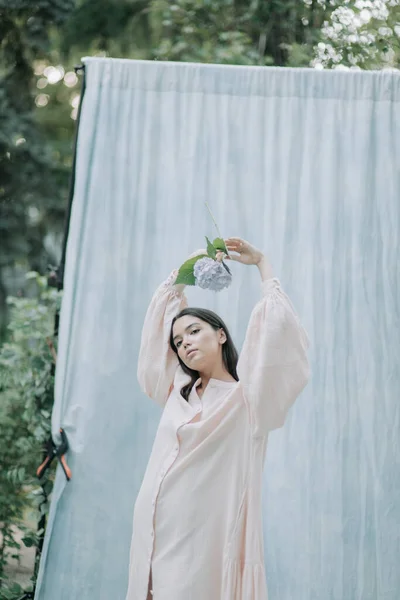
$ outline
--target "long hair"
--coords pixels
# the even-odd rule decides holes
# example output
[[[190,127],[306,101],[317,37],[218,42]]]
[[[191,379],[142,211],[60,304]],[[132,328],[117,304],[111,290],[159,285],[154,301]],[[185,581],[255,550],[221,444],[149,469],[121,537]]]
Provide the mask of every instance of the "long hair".
[[[180,365],[184,372],[191,377],[191,381],[181,389],[181,395],[188,401],[190,393],[195,383],[199,377],[199,372],[186,366],[179,356],[173,338],[173,327],[175,322],[180,318],[187,315],[194,316],[207,323],[216,331],[222,328],[227,338],[222,347],[222,356],[224,365],[227,370],[236,381],[240,381],[237,373],[238,353],[236,349],[231,336],[223,320],[215,313],[207,309],[188,307],[179,312],[172,321],[170,333],[170,345],[172,349],[177,355]]]

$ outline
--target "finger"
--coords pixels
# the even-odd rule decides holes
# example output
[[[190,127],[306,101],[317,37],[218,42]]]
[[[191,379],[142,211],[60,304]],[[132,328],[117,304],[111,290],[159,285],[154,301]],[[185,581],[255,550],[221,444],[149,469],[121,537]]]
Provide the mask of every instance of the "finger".
[[[245,242],[243,241],[231,241],[226,244],[229,249],[229,247],[240,248],[244,248],[245,246]]]
[[[230,254],[229,257],[226,257],[226,260],[233,260],[237,262],[240,262],[240,258],[242,258],[238,255]]]
[[[232,237],[225,240],[225,243],[232,243],[230,242],[237,243],[241,243],[245,241],[242,238]]]

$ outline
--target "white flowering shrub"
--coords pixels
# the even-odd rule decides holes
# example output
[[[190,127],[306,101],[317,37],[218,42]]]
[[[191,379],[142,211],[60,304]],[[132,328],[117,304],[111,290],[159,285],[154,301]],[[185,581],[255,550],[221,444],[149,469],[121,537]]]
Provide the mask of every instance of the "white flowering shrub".
[[[318,4],[328,11],[329,19],[324,22],[322,28],[322,39],[317,45],[315,58],[312,64],[315,68],[364,69],[400,68],[400,0],[318,0]],[[304,0],[306,4],[310,1]]]

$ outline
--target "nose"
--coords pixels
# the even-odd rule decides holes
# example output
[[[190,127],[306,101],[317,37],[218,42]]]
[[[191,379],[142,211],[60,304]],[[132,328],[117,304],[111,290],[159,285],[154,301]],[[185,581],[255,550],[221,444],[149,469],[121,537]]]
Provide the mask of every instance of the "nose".
[[[185,350],[189,347],[191,346],[191,344],[192,340],[191,340],[189,335],[186,334],[183,338],[182,343],[182,345]]]

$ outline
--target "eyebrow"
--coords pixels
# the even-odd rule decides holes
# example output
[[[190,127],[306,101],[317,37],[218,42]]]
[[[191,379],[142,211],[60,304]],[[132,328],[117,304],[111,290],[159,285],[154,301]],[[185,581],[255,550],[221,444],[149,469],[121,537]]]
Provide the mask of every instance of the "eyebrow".
[[[200,325],[200,323],[196,322],[193,323],[189,325],[185,328],[185,331],[189,330],[192,326],[196,325]],[[174,343],[175,341],[178,337],[181,337],[179,333],[178,335],[173,338]]]

